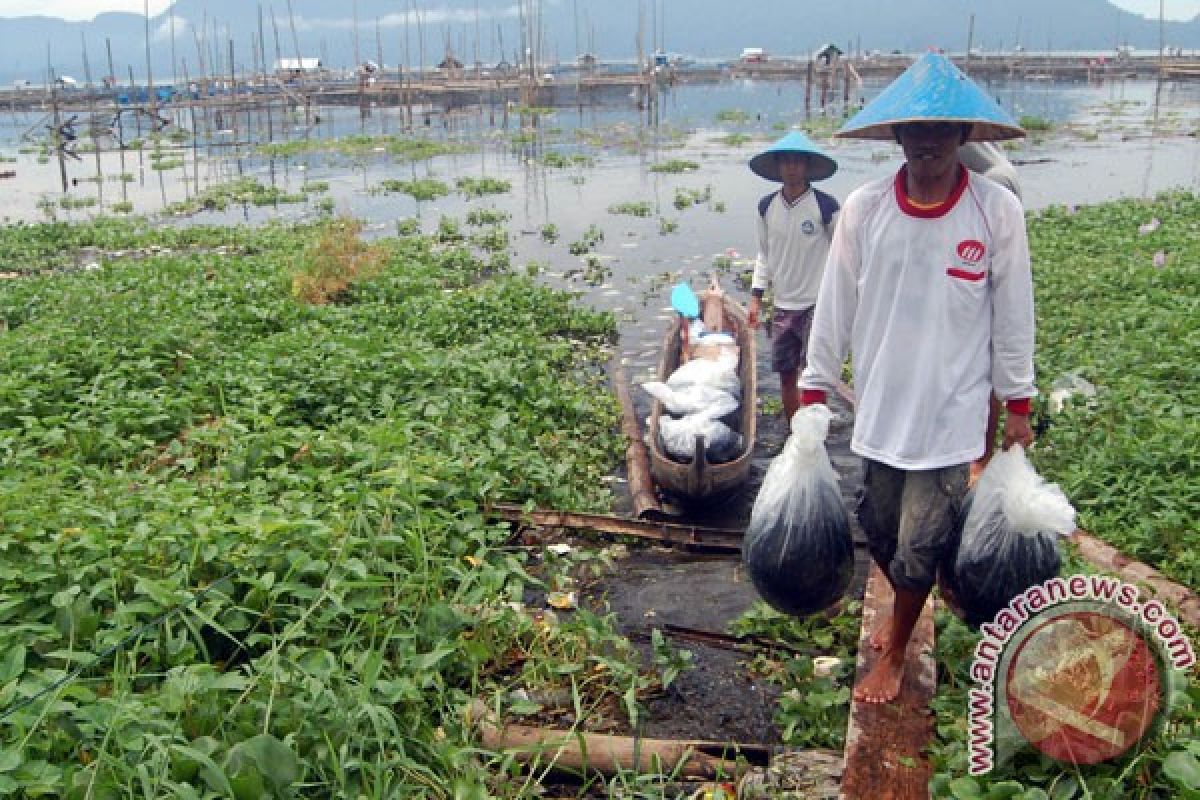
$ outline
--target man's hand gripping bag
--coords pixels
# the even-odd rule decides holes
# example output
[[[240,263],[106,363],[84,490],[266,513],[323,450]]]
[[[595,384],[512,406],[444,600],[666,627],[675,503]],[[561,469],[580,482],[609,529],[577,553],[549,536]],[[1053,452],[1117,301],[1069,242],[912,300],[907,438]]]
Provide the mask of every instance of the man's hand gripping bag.
[[[792,431],[780,455],[772,461],[753,507],[751,520],[743,541],[743,558],[758,593],[775,609],[793,615],[811,614],[831,606],[845,591],[853,575],[853,547],[849,521],[824,444],[832,413],[823,405],[809,405],[797,411],[790,422]]]
[[[966,498],[961,515],[961,538],[956,547],[948,550],[948,561],[942,568],[943,589],[949,589],[948,604],[969,626],[976,627],[990,620],[1015,597],[1031,587],[1057,576],[1061,565],[1058,541],[1075,530],[1075,512],[1059,486],[1048,483],[1036,473],[1019,445],[993,457]]]

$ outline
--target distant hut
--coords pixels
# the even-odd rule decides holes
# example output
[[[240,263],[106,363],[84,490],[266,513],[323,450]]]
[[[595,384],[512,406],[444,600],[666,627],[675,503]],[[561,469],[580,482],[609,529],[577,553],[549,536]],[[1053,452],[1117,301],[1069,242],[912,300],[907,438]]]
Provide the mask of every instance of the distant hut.
[[[275,64],[275,76],[282,80],[294,80],[308,76],[314,76],[324,72],[324,66],[319,58],[304,57],[300,58],[278,58]]]
[[[437,64],[437,69],[443,73],[448,77],[461,77],[464,69],[464,64],[447,51],[442,61]]]
[[[764,48],[758,47],[747,47],[742,50],[740,57],[740,61],[744,64],[757,64],[766,63],[769,57]]]
[[[836,65],[843,52],[838,46],[832,43],[826,43],[815,51],[814,56],[819,66],[824,67],[832,67]]]

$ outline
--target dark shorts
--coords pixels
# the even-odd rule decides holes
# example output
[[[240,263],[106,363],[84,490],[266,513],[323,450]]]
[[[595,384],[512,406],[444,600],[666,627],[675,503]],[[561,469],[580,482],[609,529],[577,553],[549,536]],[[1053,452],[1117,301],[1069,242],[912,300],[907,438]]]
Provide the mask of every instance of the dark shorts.
[[[771,325],[772,352],[771,359],[771,367],[774,372],[784,372],[794,370],[801,370],[807,365],[807,349],[815,309],[811,308],[799,311],[775,309]]]
[[[864,483],[857,510],[858,519],[868,540],[868,547],[876,563],[886,569],[895,587],[912,591],[928,590],[936,581],[938,567],[956,540],[955,529],[967,490],[969,468],[967,464],[930,470],[906,471],[865,459]]]

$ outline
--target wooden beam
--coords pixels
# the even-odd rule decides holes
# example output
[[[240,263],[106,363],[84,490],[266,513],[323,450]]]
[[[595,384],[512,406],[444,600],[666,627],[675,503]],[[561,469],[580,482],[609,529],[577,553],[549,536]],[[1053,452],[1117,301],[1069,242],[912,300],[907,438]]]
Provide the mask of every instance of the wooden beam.
[[[518,761],[582,774],[599,772],[608,775],[625,772],[647,775],[669,775],[675,778],[735,779],[752,765],[765,766],[770,760],[770,749],[764,746],[712,741],[655,739],[497,723],[490,709],[477,699],[470,708],[470,720],[477,727],[483,747],[491,751],[511,753]]]
[[[933,769],[924,753],[933,736],[932,702],[936,689],[936,667],[933,655],[934,643],[933,602],[930,598],[919,618],[909,645],[900,695],[893,703],[869,704],[852,700],[846,742],[846,760],[842,783],[842,798],[848,800],[926,800]],[[856,684],[871,670],[880,654],[869,645],[870,636],[878,619],[891,613],[894,595],[888,582],[877,566],[872,565],[866,588],[858,654]]]
[[[614,365],[613,373],[616,394],[622,408],[622,431],[627,440],[626,456],[627,470],[627,483],[631,498],[634,516],[640,519],[652,514],[662,512],[654,487],[650,472],[648,457],[632,399],[628,380],[624,370],[617,361]]]
[[[638,520],[602,514],[536,509],[528,511],[519,506],[497,503],[485,511],[489,517],[519,524],[530,524],[544,527],[561,528],[646,539],[663,544],[682,546],[687,549],[718,553],[740,553],[743,531],[736,529],[723,529],[684,524]]]

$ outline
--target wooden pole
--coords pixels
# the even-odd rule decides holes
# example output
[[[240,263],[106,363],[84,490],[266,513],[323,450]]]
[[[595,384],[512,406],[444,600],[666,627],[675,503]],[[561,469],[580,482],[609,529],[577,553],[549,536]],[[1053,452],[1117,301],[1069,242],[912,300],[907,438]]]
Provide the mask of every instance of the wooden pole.
[[[614,367],[614,380],[617,396],[622,408],[622,431],[627,440],[626,456],[628,487],[632,502],[634,516],[641,518],[652,512],[661,513],[661,507],[658,501],[650,474],[649,462],[630,392],[628,379],[618,362]]]
[[[108,74],[111,84],[115,120],[117,128],[118,142],[118,150],[121,170],[120,181],[122,192],[122,201],[128,203],[128,193],[126,177],[125,146],[123,135],[123,127],[121,110],[117,99],[116,82],[110,39],[106,36],[106,45],[108,69]]]
[[[805,87],[805,114],[806,118],[810,115],[811,109],[812,88],[814,68],[814,64],[811,55],[810,56],[807,65]]]
[[[50,83],[53,126],[52,135],[52,142],[56,152],[60,171],[61,185],[63,193],[68,192],[68,180],[65,165],[64,143],[62,137],[60,112],[56,82],[51,72],[52,79]]]
[[[144,0],[145,40],[146,61],[147,69],[147,86],[149,109],[152,118],[157,117],[156,104],[157,99],[155,93],[153,79],[150,45],[150,20],[148,4],[149,0]]]
[[[969,24],[966,50],[963,69],[964,73],[969,75],[970,70],[971,52],[973,45],[973,34],[975,15],[972,13],[969,18]]]
[[[96,116],[95,101],[95,96],[86,43],[86,38],[81,31],[82,53],[86,84],[88,89],[88,105],[89,117],[88,130],[90,135],[96,168],[97,202],[99,207],[103,209],[103,174],[100,155],[100,148],[95,132],[96,128],[95,121]]]
[[[234,43],[227,27],[227,39],[229,79],[229,97],[231,121],[231,128],[233,132],[233,141],[235,148],[239,140],[239,129],[237,109],[237,96],[234,49]]]
[[[518,761],[578,772],[658,774],[679,778],[734,779],[747,771],[747,765],[756,762],[764,766],[769,760],[770,752],[763,746],[693,740],[668,740],[592,733],[574,730],[557,730],[510,724],[498,725],[486,705],[477,699],[471,706],[469,718],[478,729],[483,747],[493,751],[510,751]]]

